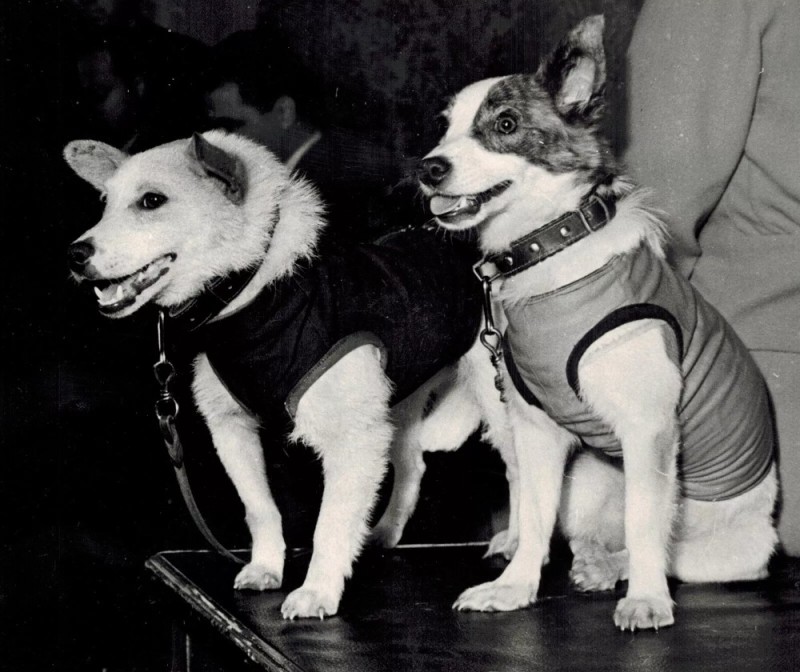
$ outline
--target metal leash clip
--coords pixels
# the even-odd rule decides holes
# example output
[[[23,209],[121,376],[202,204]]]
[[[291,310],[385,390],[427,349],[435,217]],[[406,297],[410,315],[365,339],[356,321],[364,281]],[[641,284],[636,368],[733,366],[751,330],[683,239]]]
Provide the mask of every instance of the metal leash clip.
[[[175,375],[175,369],[172,363],[166,358],[165,331],[166,311],[160,309],[158,317],[158,341],[159,359],[153,367],[155,377],[160,387],[159,396],[155,405],[155,410],[162,436],[167,448],[171,461],[175,467],[183,467],[183,449],[176,429],[175,420],[179,411],[179,404],[169,391],[169,385]]]
[[[505,386],[500,364],[502,356],[502,335],[495,326],[492,311],[492,296],[491,284],[494,278],[484,275],[480,268],[482,261],[473,267],[475,274],[481,282],[483,295],[484,326],[479,335],[482,345],[489,351],[491,363],[495,369],[494,385],[500,394],[501,403],[506,401]]]

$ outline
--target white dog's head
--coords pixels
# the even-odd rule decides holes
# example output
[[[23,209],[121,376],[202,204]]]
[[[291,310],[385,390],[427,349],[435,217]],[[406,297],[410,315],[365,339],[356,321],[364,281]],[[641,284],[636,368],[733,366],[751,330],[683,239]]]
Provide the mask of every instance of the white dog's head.
[[[163,306],[173,306],[195,297],[214,278],[261,263],[266,255],[287,189],[311,192],[308,186],[291,180],[287,169],[270,152],[239,136],[213,131],[185,140],[176,141],[130,156],[108,145],[96,141],[76,140],[65,147],[65,158],[76,173],[100,191],[106,206],[101,221],[76,240],[69,248],[70,268],[76,280],[93,285],[101,313],[114,317],[125,317],[151,301]]]
[[[418,174],[423,192],[430,200],[431,211],[441,226],[455,230],[495,224],[510,229],[521,227],[533,228],[577,204],[585,185],[593,183],[611,162],[610,153],[598,133],[605,80],[605,62],[602,38],[604,23],[601,15],[583,20],[548,56],[534,75],[515,75],[479,81],[465,88],[455,96],[445,114],[449,127],[438,146],[422,160]],[[510,237],[518,231],[508,231]]]

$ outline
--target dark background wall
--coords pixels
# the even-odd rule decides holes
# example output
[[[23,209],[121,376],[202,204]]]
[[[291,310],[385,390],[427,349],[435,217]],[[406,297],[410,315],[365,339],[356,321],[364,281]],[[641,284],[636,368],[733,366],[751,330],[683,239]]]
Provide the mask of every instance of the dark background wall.
[[[77,61],[98,25],[114,20],[121,26],[136,24],[143,32],[142,54],[158,43],[180,43],[179,53],[197,54],[179,64],[186,79],[202,67],[204,48],[234,31],[266,25],[281,31],[307,64],[323,77],[329,114],[391,148],[399,163],[411,162],[432,147],[438,133],[435,117],[451,94],[475,78],[533,69],[542,53],[585,14],[604,12],[608,20],[611,102],[618,110],[622,92],[624,53],[640,0],[284,0],[64,1],[6,0],[0,9],[0,191],[3,207],[0,222],[0,456],[0,510],[5,514],[0,542],[0,670],[163,670],[169,646],[168,623],[152,603],[142,565],[147,556],[164,548],[202,546],[183,508],[151,414],[155,386],[150,369],[156,353],[152,314],[118,323],[100,320],[89,301],[69,281],[63,255],[67,244],[98,219],[101,207],[93,191],[69,174],[59,154],[65,142],[77,136],[100,137],[80,102]],[[487,514],[483,490],[488,479],[503,486],[500,464],[474,444],[457,463],[453,456],[434,456],[419,514],[408,533],[419,541],[458,540],[475,531],[459,521]],[[226,544],[247,543],[241,509],[214,456],[203,430],[185,397],[184,432],[194,447],[193,477],[203,484],[200,504]],[[309,468],[314,458],[301,451],[281,464],[287,483]],[[313,506],[291,501],[300,522],[288,532],[303,543],[303,523],[313,519]],[[175,121],[174,133],[189,134],[187,117]],[[623,136],[621,122],[609,128],[618,143]],[[457,474],[440,487],[436,473]]]

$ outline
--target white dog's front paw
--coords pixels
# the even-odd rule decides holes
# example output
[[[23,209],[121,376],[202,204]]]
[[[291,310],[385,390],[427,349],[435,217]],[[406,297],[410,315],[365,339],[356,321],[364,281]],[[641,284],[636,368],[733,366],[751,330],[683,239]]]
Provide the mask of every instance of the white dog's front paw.
[[[574,556],[570,572],[570,579],[577,590],[588,592],[613,590],[617,583],[627,577],[627,552],[611,553],[601,546],[594,544],[584,544],[576,548],[573,548]]]
[[[326,594],[320,590],[302,586],[289,594],[281,606],[281,612],[284,619],[291,620],[298,618],[317,618],[321,620],[328,616],[333,616],[337,613],[340,599],[340,595],[334,595]]]
[[[239,572],[234,581],[234,588],[238,590],[246,589],[260,591],[278,589],[282,583],[282,573],[261,564],[250,562]]]
[[[660,628],[669,626],[674,623],[673,604],[670,599],[651,597],[625,597],[618,602],[614,615],[614,622],[621,630],[652,629],[658,630]]]
[[[509,533],[509,530],[504,530],[494,535],[490,542],[484,557],[485,558],[495,555],[501,555],[508,560],[512,559],[517,549],[518,541],[518,536],[514,534]]]
[[[454,603],[453,608],[460,611],[481,611],[485,612],[504,611],[510,611],[525,608],[535,602],[538,586],[527,583],[501,583],[494,581],[472,587],[463,592]]]

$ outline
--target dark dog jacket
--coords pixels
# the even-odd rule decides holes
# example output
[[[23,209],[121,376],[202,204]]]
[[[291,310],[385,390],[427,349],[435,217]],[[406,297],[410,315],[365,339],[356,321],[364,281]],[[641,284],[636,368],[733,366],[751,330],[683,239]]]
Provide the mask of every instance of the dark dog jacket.
[[[679,473],[685,497],[708,501],[731,498],[752,488],[766,476],[773,460],[773,432],[764,382],[747,350],[728,324],[703,297],[646,246],[635,252],[617,257],[600,270],[557,291],[534,297],[506,309],[508,320],[506,358],[514,384],[530,403],[538,403],[554,420],[580,437],[585,445],[615,457],[623,455],[616,435],[581,398],[578,369],[582,356],[598,338],[623,324],[647,318],[662,320],[670,327],[675,339],[667,347],[683,376],[684,386],[678,411],[682,441],[679,457]],[[624,337],[608,347],[624,347]]]
[[[394,385],[393,404],[403,399],[444,366],[454,363],[475,342],[480,321],[480,291],[471,270],[476,252],[463,242],[438,240],[433,231],[419,230],[392,234],[378,243],[327,250],[318,258],[301,264],[291,275],[268,286],[250,303],[228,316],[200,327],[197,333],[199,350],[204,351],[219,378],[242,406],[265,419],[285,409],[293,417],[300,397],[330,366],[358,346],[369,342],[381,348],[385,372]]]

